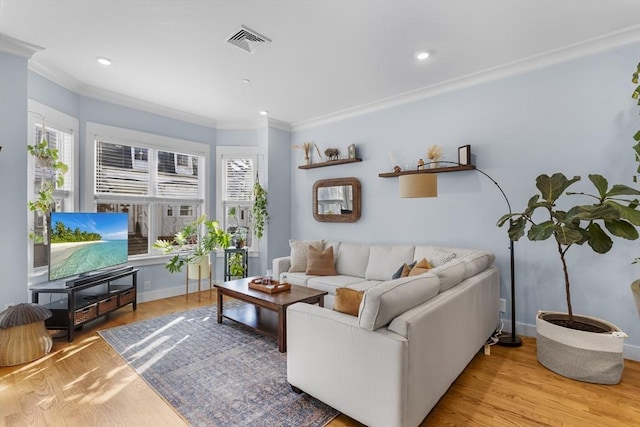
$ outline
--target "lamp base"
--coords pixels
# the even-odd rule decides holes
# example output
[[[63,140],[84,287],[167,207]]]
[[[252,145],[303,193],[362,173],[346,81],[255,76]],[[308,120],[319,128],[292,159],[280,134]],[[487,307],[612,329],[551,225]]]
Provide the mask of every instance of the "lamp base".
[[[513,336],[510,334],[505,334],[498,339],[497,345],[508,347],[518,347],[522,346],[522,340],[517,335]]]

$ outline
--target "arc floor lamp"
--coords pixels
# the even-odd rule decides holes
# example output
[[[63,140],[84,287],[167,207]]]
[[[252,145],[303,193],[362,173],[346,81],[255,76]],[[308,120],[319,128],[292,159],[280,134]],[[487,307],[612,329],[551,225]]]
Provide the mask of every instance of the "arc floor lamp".
[[[400,176],[399,187],[400,185],[400,197],[437,197],[437,178],[435,172],[428,172],[428,169],[423,169],[436,162],[438,166],[445,164],[449,164],[457,166],[470,166],[469,162],[465,164],[462,163],[449,161],[438,161],[419,165],[422,167],[417,172]],[[514,241],[510,239],[510,280],[511,302],[511,334],[499,337],[498,345],[513,347],[518,347],[522,345],[522,340],[516,335],[515,282],[515,268]],[[510,202],[500,185],[489,175],[480,169],[475,167],[469,170],[475,170],[483,175],[496,185],[503,197],[507,205],[510,215],[512,212]]]

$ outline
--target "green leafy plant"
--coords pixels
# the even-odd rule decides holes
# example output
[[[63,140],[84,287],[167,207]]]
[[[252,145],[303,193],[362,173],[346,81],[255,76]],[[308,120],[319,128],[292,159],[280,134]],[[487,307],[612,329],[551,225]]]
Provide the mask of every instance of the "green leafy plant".
[[[248,236],[248,231],[247,227],[241,226],[239,227],[237,227],[237,228],[233,234],[233,238],[236,247],[240,248],[244,247],[245,244]]]
[[[245,273],[245,267],[243,263],[243,258],[242,254],[234,253],[229,258],[229,273],[235,278],[239,278],[244,277]]]
[[[29,233],[29,237],[37,243],[48,243],[47,228],[47,220],[48,214],[52,211],[55,206],[54,192],[56,188],[61,188],[64,184],[64,176],[68,170],[68,166],[59,159],[59,151],[55,148],[51,148],[46,138],[46,128],[43,127],[42,138],[39,143],[32,145],[27,145],[27,150],[29,154],[35,158],[35,167],[40,170],[40,185],[36,192],[36,199],[28,201],[28,209],[36,213],[43,218],[44,229],[42,235],[38,235],[34,232]]]
[[[204,256],[218,248],[227,249],[230,245],[231,235],[220,228],[217,220],[207,220],[207,216],[203,214],[193,222],[189,223],[181,230],[176,233],[172,241],[164,240],[158,240],[154,243],[153,247],[160,250],[164,255],[175,253],[165,266],[171,273],[181,272],[182,267],[186,264],[199,264]],[[204,224],[205,233],[199,236],[199,231]]]
[[[254,185],[253,192],[254,199],[252,207],[253,230],[257,238],[260,239],[263,235],[265,224],[269,218],[267,207],[268,203],[267,192],[257,181]]]
[[[68,170],[68,166],[59,160],[59,153],[57,149],[49,147],[49,143],[44,136],[39,143],[32,145],[27,145],[27,152],[34,157],[36,161],[36,167],[41,169],[41,178],[40,186],[37,192],[37,199],[28,202],[28,206],[30,210],[45,214],[49,213],[52,209],[55,203],[53,196],[55,188],[61,188],[64,184],[64,175]]]
[[[504,214],[497,223],[500,228],[508,221],[509,225],[508,233],[511,240],[516,241],[523,237],[526,230],[528,239],[532,241],[542,241],[554,236],[563,268],[566,298],[570,325],[574,325],[569,276],[566,261],[566,253],[572,246],[586,243],[597,253],[606,253],[613,247],[613,236],[635,241],[639,236],[637,228],[640,224],[640,212],[637,200],[632,200],[620,196],[635,196],[640,195],[639,191],[624,185],[615,184],[609,189],[607,180],[600,175],[589,175],[589,179],[595,187],[597,194],[589,194],[581,192],[564,192],[572,185],[582,179],[578,175],[570,179],[560,173],[549,176],[544,174],[537,177],[536,186],[539,192],[529,199],[525,212]],[[556,203],[564,193],[568,196],[582,196],[592,200],[593,204],[580,204],[570,207],[567,211],[556,209]],[[539,210],[545,211],[546,215],[540,220],[534,218],[534,214]]]

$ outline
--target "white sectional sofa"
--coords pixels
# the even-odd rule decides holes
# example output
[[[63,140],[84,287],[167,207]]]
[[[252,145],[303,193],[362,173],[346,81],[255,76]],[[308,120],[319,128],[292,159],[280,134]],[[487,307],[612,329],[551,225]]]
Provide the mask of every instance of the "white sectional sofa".
[[[498,323],[499,301],[499,271],[493,265],[494,255],[486,251],[421,245],[372,245],[343,242],[322,242],[323,247],[333,246],[336,276],[314,276],[301,272],[289,272],[290,257],[273,259],[273,271],[276,278],[284,271],[290,283],[328,291],[324,307],[300,303],[290,306],[287,311],[287,358],[288,380],[290,384],[368,426],[418,426],[495,330]],[[332,310],[336,288],[345,287],[365,291],[357,317]],[[423,259],[429,260],[435,267],[422,275],[391,279],[403,264]]]

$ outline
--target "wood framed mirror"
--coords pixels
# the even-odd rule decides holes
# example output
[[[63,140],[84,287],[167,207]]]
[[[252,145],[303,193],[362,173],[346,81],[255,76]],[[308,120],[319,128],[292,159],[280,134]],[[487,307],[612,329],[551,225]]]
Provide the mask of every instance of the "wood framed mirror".
[[[313,214],[315,219],[320,222],[354,222],[358,221],[361,215],[361,183],[357,178],[351,177],[343,178],[320,180],[316,181],[313,187]]]

